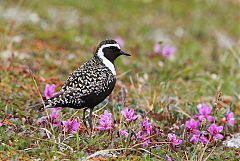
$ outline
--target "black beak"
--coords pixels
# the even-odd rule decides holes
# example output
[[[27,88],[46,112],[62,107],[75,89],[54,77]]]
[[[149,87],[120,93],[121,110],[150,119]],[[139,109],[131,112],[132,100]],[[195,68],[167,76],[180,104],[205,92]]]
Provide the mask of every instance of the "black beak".
[[[120,51],[120,54],[123,55],[128,56],[132,56],[130,54],[123,52],[125,51]]]

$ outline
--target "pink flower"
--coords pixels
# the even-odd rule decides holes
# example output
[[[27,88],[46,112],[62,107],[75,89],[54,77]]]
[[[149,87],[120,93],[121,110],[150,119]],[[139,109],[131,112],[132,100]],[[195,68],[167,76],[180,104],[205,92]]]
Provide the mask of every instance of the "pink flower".
[[[212,110],[213,109],[209,106],[203,103],[204,104],[201,104],[197,105],[197,106],[199,113],[198,117],[199,121],[202,121],[204,118],[210,122],[213,122],[214,120],[214,119],[210,114]]]
[[[149,122],[149,118],[147,118],[149,117],[145,118],[141,124],[142,130],[143,132],[149,136],[150,136],[152,129],[152,127],[150,123]]]
[[[156,53],[156,54],[161,52],[161,47],[159,42],[155,44],[153,48],[154,53]]]
[[[53,121],[54,120],[58,118],[58,116],[59,118],[58,111],[53,109],[51,112],[50,117]]]
[[[181,144],[182,142],[182,140],[181,139],[177,139],[175,134],[170,134],[172,133],[168,134],[168,139],[171,143],[172,146],[176,146]]]
[[[59,115],[58,113],[58,109],[59,111],[61,107],[56,107],[58,108],[53,108],[51,111],[51,113],[49,117],[49,120],[47,116],[44,116],[38,119],[38,123],[40,123],[40,124],[45,126],[49,122],[55,127],[57,127],[61,125],[61,121],[59,120],[58,119]]]
[[[125,43],[123,39],[119,36],[113,39],[119,44],[121,48],[123,48]]]
[[[0,120],[0,128],[3,124]]]
[[[186,122],[186,126],[188,130],[191,130],[189,131],[195,134],[198,134],[199,132],[199,130],[197,130],[198,125],[199,127],[199,122],[194,120],[195,119],[191,119],[187,121]]]
[[[99,124],[97,128],[97,129],[101,131],[104,130],[108,130],[112,128],[112,114],[110,113],[106,110],[105,109],[104,114],[101,115],[99,120],[98,123]]]
[[[62,109],[62,107],[54,107],[52,110],[58,111]]]
[[[128,134],[129,135],[127,130],[120,130],[119,134],[124,137],[127,138],[128,138]]]
[[[63,121],[64,130],[65,132],[73,134],[76,133],[77,129],[80,127],[80,123],[76,121],[78,120],[74,119],[73,120]]]
[[[226,121],[228,125],[233,126],[234,124],[234,113],[232,112],[228,109],[226,113]]]
[[[56,86],[57,85],[53,84],[52,85],[46,84],[44,92],[44,97],[45,95],[46,99],[48,99],[52,97],[56,94],[55,91]],[[56,107],[52,110],[61,110],[61,107]]]
[[[200,142],[204,144],[206,144],[210,141],[209,140],[206,136],[208,134],[204,131],[203,130],[201,137],[200,138]]]
[[[199,141],[204,144],[205,144],[209,141],[208,138],[205,137],[206,133],[204,130],[201,135],[200,137],[200,134],[196,134],[192,135],[191,140],[190,138],[190,142],[193,142],[195,144]]]
[[[166,154],[167,161],[173,161],[171,157],[172,156],[170,156]]]
[[[174,56],[176,52],[176,48],[171,46],[164,46],[161,54],[162,54],[163,57],[170,58]]]
[[[59,118],[58,109],[52,109],[52,111],[50,115],[50,120],[53,125],[53,126],[58,127],[56,126],[60,126],[61,123],[58,119],[57,121],[58,116]]]
[[[141,124],[141,132],[140,130],[137,134],[137,138],[142,142],[143,142],[142,147],[147,147],[150,141],[151,140],[147,139],[146,138],[151,135],[152,127],[150,123],[149,122],[149,118],[145,118]]]
[[[146,137],[142,131],[140,131],[137,133],[137,137],[140,141],[141,142],[143,143],[141,144],[143,148],[144,147],[148,147],[148,146],[150,142],[150,140],[146,138]]]
[[[56,94],[54,93],[56,85],[54,84],[51,85],[47,84],[46,84],[44,92],[44,96],[48,99],[54,96]]]
[[[217,126],[216,124],[212,124],[208,129],[209,133],[213,136],[214,140],[217,140],[215,141],[223,139],[223,135],[222,135],[219,133],[223,130],[223,126]]]
[[[199,135],[192,135],[191,139],[190,137],[190,142],[193,142],[195,145],[199,140]]]
[[[131,122],[131,121],[135,121],[138,117],[138,116],[134,114],[134,109],[125,108],[125,109],[121,111],[122,115],[125,117],[126,121]]]

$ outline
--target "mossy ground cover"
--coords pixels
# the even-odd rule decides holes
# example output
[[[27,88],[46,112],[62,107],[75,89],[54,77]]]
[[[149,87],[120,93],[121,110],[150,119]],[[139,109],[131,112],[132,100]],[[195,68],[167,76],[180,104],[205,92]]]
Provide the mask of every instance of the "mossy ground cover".
[[[19,1],[0,1],[0,61],[0,121],[2,125],[0,129],[0,156],[1,160],[8,160],[57,159],[55,160],[67,159],[74,160],[89,156],[95,152],[110,149],[118,156],[115,160],[154,160],[158,159],[163,160],[168,156],[175,160],[221,160],[225,159],[236,160],[240,157],[239,150],[225,147],[221,141],[212,141],[208,144],[190,142],[186,135],[186,121],[198,114],[197,105],[203,103],[210,105],[217,125],[225,127],[221,133],[224,137],[223,140],[240,131],[239,123],[240,103],[240,54],[239,41],[240,33],[239,24],[240,16],[239,11],[240,5],[238,1],[200,1],[196,0],[186,1],[149,0],[135,1],[100,1],[96,0],[88,1],[77,1],[73,0],[63,1],[53,0],[49,1],[21,0]],[[92,57],[98,43],[103,39],[120,37],[124,42],[123,49],[131,54],[131,58],[121,57],[116,62],[118,80],[112,95],[97,107],[94,114],[93,123],[97,128],[100,116],[107,110],[112,114],[113,126],[110,131],[99,131],[95,128],[91,136],[88,135],[84,126],[81,121],[82,110],[62,109],[59,113],[58,119],[62,121],[74,118],[80,122],[80,127],[75,134],[64,133],[63,126],[55,127],[49,122],[43,126],[39,122],[40,118],[51,114],[51,110],[40,112],[28,109],[28,105],[40,100],[46,84],[56,84],[56,90],[60,90],[64,82],[72,71]],[[148,117],[152,128],[147,147],[142,145],[146,140],[137,139],[137,132],[141,129],[142,123]],[[175,47],[176,52],[173,58],[169,59],[154,51],[154,45],[159,42],[161,49],[168,45]],[[127,107],[134,109],[139,119],[128,123],[120,112]],[[170,133],[175,133],[178,139],[182,139],[182,144],[174,147],[166,136]],[[226,125],[225,114],[229,108],[234,114],[234,127]],[[125,140],[119,133],[123,128],[136,139],[129,137]],[[201,126],[207,131],[210,124],[201,122]]]

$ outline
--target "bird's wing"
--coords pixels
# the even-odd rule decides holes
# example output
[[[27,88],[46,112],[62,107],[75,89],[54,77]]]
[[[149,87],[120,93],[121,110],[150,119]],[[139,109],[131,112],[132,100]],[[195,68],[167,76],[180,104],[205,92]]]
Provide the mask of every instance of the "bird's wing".
[[[87,87],[89,83],[90,80],[93,79],[94,75],[91,73],[94,73],[96,70],[96,64],[94,63],[90,60],[90,61],[86,63],[81,66],[71,74],[70,75],[64,84],[62,88],[62,91],[65,91],[69,89],[70,88],[77,89],[75,88],[83,89]]]
[[[114,76],[113,76],[108,68],[99,63],[90,61],[86,63],[85,63],[70,75],[62,88],[62,91],[66,91],[71,88],[76,89],[78,89],[82,94],[86,95],[94,92],[95,93],[101,93],[108,85],[112,80]]]
[[[49,99],[46,100],[45,103],[46,108],[57,107],[79,107],[83,105],[84,101],[82,98],[82,97],[86,95],[84,94],[78,89],[75,89],[71,88],[69,89],[61,92],[57,94],[53,97]]]

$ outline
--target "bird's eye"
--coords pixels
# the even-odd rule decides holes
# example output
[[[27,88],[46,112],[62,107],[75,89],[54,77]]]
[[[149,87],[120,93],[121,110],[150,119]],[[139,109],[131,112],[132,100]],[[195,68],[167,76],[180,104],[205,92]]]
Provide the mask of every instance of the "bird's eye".
[[[111,46],[110,49],[116,52],[119,51],[120,51],[120,49],[116,47]]]
[[[120,51],[120,49],[115,47],[114,50],[115,51]]]

